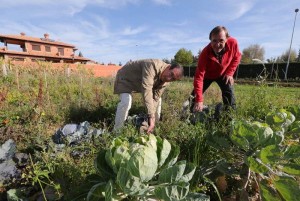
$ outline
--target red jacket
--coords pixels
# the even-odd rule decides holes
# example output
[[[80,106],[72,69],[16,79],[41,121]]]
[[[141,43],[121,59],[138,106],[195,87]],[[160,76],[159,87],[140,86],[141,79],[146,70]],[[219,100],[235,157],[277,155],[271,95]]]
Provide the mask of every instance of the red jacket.
[[[230,36],[227,40],[225,47],[225,51],[223,55],[221,65],[214,54],[211,44],[208,44],[203,50],[200,55],[198,60],[198,64],[194,78],[194,89],[196,97],[195,100],[197,102],[203,102],[203,79],[216,79],[224,75],[234,76],[233,75],[236,69],[240,62],[241,56],[238,46],[237,40],[231,37]]]

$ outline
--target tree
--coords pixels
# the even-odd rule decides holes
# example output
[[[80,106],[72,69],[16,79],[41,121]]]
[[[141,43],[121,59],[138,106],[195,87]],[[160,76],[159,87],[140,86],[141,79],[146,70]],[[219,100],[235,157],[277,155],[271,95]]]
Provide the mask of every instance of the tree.
[[[299,48],[298,53],[297,62],[300,62],[300,50]]]
[[[268,64],[269,63],[274,63],[278,60],[276,58],[272,57],[266,60]]]
[[[197,66],[198,60],[198,59],[202,51],[202,49],[199,49],[198,54],[194,56],[193,57],[193,64],[196,64]]]
[[[243,50],[242,52],[242,56],[241,63],[247,64],[248,63],[253,63],[252,59],[258,59],[262,61],[264,61],[265,49],[259,45],[257,44],[253,44]]]
[[[78,55],[79,57],[83,57],[83,53],[82,55],[81,50]]]
[[[193,55],[191,51],[189,50],[184,49],[186,48],[183,48],[179,49],[177,53],[176,53],[174,57],[176,62],[182,65],[191,65],[193,62]]]
[[[294,62],[297,61],[297,53],[295,49],[291,49],[290,56],[290,60],[289,60],[290,62]],[[281,60],[285,62],[286,62],[288,61],[289,53],[289,49],[287,49],[280,57]]]
[[[169,59],[165,58],[161,60],[168,64],[171,64],[171,61]]]

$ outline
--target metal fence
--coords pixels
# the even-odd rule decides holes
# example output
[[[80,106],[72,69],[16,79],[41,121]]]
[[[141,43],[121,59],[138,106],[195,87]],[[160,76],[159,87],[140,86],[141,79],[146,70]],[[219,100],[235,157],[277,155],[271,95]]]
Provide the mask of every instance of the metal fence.
[[[269,79],[282,79],[282,81],[285,77],[286,63],[267,63],[263,64],[240,64],[237,69],[234,75],[235,79],[242,78],[256,78],[260,76],[266,76],[268,80]],[[296,62],[298,63],[291,63],[290,62],[288,71],[287,76],[288,79],[295,79],[300,80],[300,63]],[[195,73],[196,67],[197,66],[184,66],[184,75],[188,77],[193,77]]]

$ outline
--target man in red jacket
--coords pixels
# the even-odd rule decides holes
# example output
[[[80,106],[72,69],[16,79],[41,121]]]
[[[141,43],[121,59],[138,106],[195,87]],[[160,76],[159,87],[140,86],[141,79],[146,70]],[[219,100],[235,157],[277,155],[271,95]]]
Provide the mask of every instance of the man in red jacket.
[[[223,102],[225,106],[230,106],[235,110],[235,99],[233,90],[233,86],[234,82],[233,75],[236,69],[240,62],[241,56],[238,45],[237,40],[232,37],[230,37],[226,28],[222,26],[217,26],[209,33],[209,38],[211,42],[205,47],[199,56],[197,69],[194,78],[194,89],[195,101],[193,109],[193,112],[202,111],[203,107],[203,94],[208,87],[215,81],[221,89]]]

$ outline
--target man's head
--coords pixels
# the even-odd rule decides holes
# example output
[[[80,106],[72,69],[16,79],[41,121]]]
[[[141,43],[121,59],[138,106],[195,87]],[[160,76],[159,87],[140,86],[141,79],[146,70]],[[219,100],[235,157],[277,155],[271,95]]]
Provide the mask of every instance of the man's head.
[[[226,42],[229,37],[229,35],[227,29],[223,26],[217,26],[210,32],[209,37],[211,46],[216,54],[222,51],[222,49],[224,49]]]
[[[164,82],[170,82],[174,81],[179,80],[183,77],[183,71],[184,71],[182,66],[178,64],[172,64],[166,68],[162,73],[160,79]]]

